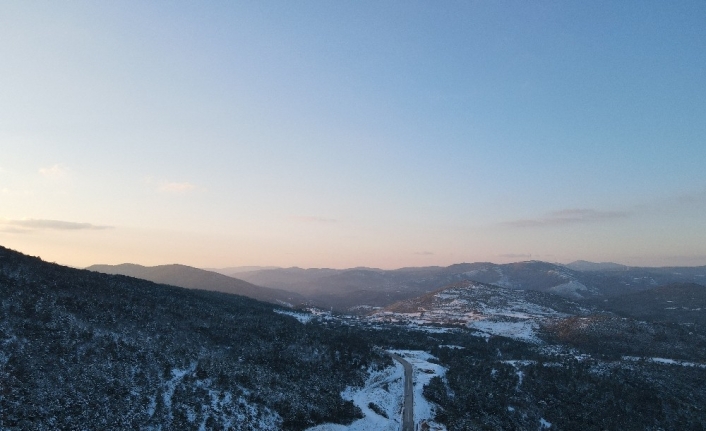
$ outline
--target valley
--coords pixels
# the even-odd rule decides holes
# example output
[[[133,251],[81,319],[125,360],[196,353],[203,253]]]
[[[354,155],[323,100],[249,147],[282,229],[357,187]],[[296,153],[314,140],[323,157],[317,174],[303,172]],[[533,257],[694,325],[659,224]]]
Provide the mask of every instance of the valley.
[[[9,430],[83,427],[107,429],[226,429],[326,431],[396,430],[413,426],[431,430],[522,429],[699,429],[706,426],[706,331],[702,322],[705,286],[684,281],[654,287],[652,282],[625,288],[625,294],[600,288],[586,280],[620,276],[609,273],[559,271],[554,264],[532,262],[498,268],[484,264],[379,272],[370,283],[388,283],[391,294],[378,302],[363,294],[347,300],[350,308],[316,307],[317,296],[305,291],[289,292],[279,286],[258,289],[257,285],[205,271],[178,266],[159,267],[158,275],[184,287],[157,284],[132,276],[148,274],[119,275],[67,268],[4,248],[0,250],[0,285],[2,317],[0,324],[0,428]],[[267,295],[267,302],[216,291],[226,286],[245,286],[241,294]],[[356,270],[345,278],[361,285],[367,270]],[[584,288],[553,288],[579,282]],[[302,303],[292,304],[282,299],[303,297]],[[328,269],[320,279],[337,275]],[[412,373],[411,392],[405,375]]]

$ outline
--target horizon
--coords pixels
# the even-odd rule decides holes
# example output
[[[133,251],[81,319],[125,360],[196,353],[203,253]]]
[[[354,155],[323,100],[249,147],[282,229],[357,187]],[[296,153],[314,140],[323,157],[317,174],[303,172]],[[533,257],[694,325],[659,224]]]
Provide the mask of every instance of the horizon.
[[[336,3],[312,1],[295,4],[245,2],[212,4],[127,2],[118,4],[9,2],[0,5],[0,79],[4,83],[0,106],[0,245],[73,267],[129,262],[149,266],[177,263],[195,267],[264,266],[345,269],[359,267],[394,269],[473,262],[510,263],[529,259],[564,264],[579,260],[651,267],[706,265],[706,128],[706,29],[700,18],[706,15],[706,3],[695,1],[667,4],[659,1],[540,4],[468,2]]]
[[[123,262],[114,264],[96,263],[83,267],[64,265],[78,269],[88,269],[94,266],[109,266],[114,267],[126,265],[132,265],[147,268],[151,268],[165,266],[183,266],[221,274],[236,278],[238,272],[253,272],[264,270],[294,269],[307,270],[328,270],[343,271],[361,269],[385,271],[394,271],[407,269],[426,268],[446,268],[458,265],[486,264],[497,265],[508,265],[530,263],[545,263],[569,268],[569,265],[585,263],[599,265],[616,265],[623,266],[627,268],[657,268],[683,267],[688,268],[706,266],[706,265],[660,266],[646,265],[648,266],[636,266],[626,265],[618,262],[606,261],[595,262],[581,259],[563,263],[561,262],[530,259],[526,260],[514,261],[501,263],[489,261],[459,262],[455,262],[448,265],[411,266],[387,268],[366,266],[344,267],[337,268],[327,267],[271,266],[249,265],[237,266],[215,267],[198,267],[176,262],[151,265],[144,265],[132,262]],[[226,274],[223,272],[228,270],[242,270],[232,274]],[[48,261],[37,255],[42,261]],[[22,253],[19,249],[14,251]],[[61,263],[53,262],[62,265]]]

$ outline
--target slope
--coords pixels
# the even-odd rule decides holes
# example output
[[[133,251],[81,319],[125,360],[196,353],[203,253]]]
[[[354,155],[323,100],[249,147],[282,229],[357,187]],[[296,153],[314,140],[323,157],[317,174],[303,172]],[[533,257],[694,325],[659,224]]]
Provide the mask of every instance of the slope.
[[[597,303],[602,307],[618,314],[643,320],[698,324],[706,327],[706,286],[693,283],[675,283],[607,299]]]
[[[369,319],[380,322],[394,322],[425,326],[431,325],[468,327],[489,335],[500,335],[532,342],[538,341],[537,332],[541,324],[550,319],[559,319],[574,315],[583,315],[589,312],[576,304],[556,295],[529,290],[514,290],[472,281],[462,281],[445,287],[439,290],[413,299],[398,302],[370,315]]]
[[[306,301],[300,294],[277,289],[258,286],[242,280],[217,273],[179,264],[148,267],[134,264],[122,264],[120,265],[91,265],[87,270],[110,274],[119,274],[165,284],[192,289],[199,289],[241,295],[258,300],[275,303],[297,305]]]
[[[352,404],[339,396],[346,386],[364,381],[364,368],[380,361],[390,363],[346,327],[311,323],[305,326],[289,316],[274,313],[272,305],[239,296],[160,285],[138,279],[64,267],[0,247],[0,429],[187,429],[300,430],[319,423],[350,421],[361,415]]]

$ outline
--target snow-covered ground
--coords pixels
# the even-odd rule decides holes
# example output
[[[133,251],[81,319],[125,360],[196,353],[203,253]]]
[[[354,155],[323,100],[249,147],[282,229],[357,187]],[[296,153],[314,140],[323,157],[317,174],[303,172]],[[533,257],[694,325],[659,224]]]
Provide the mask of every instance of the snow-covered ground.
[[[423,395],[423,388],[427,385],[433,377],[444,377],[446,369],[440,365],[429,361],[437,358],[425,351],[403,350],[394,350],[390,351],[400,356],[412,365],[414,372],[413,380],[414,386],[414,420],[416,425],[425,422],[429,425],[431,430],[446,431],[445,426],[434,422],[433,419],[436,413],[436,405],[426,400]]]
[[[314,314],[277,309],[272,310],[276,313],[293,317],[303,324],[309,323],[313,319],[316,317]]]
[[[654,357],[650,358],[639,357],[631,356],[623,356],[622,360],[629,361],[643,361],[650,362],[658,364],[667,365],[673,365],[689,367],[706,368],[706,364],[700,363],[690,362],[665,358]]]
[[[510,290],[478,284],[446,289],[420,300],[414,300],[400,306],[372,314],[368,318],[369,322],[406,324],[410,329],[428,328],[430,330],[443,331],[450,327],[467,327],[477,330],[479,335],[487,337],[492,336],[503,336],[537,344],[541,342],[536,332],[543,321],[568,316],[548,306],[532,302],[532,296],[523,291]]]
[[[395,361],[395,365],[379,371],[370,371],[364,386],[360,388],[348,388],[341,394],[344,399],[350,400],[363,411],[364,418],[354,421],[351,425],[325,424],[310,428],[306,431],[399,431],[401,424],[401,412],[404,388],[403,389],[404,371],[402,365]],[[371,402],[378,407],[387,415],[387,419],[370,408]]]
[[[541,343],[536,334],[539,325],[534,320],[518,321],[501,321],[488,319],[469,322],[467,326],[482,332],[483,334],[507,337],[533,343]]]
[[[307,429],[307,431],[398,431],[401,426],[401,413],[404,394],[404,370],[401,364],[395,362],[395,365],[380,371],[371,371],[364,386],[360,388],[348,388],[341,394],[344,399],[352,400],[356,406],[361,408],[364,418],[358,420],[349,425],[331,424],[325,424]],[[429,361],[435,358],[425,351],[396,350],[391,352],[401,356],[411,364],[414,370],[414,418],[416,424],[426,422],[432,431],[447,431],[443,425],[433,422],[436,406],[425,399],[422,394],[423,388],[435,376],[443,377],[446,371],[444,367]],[[379,414],[369,407],[371,403],[377,406],[386,414],[387,418]]]

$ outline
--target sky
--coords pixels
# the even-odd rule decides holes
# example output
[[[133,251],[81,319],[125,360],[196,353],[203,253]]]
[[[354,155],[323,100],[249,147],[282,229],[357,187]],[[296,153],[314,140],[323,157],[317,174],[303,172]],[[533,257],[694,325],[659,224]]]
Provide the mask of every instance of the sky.
[[[531,259],[565,263],[579,259],[649,266],[706,265],[706,7],[704,1],[542,1],[370,1],[52,2],[0,1],[0,245],[70,266],[132,262],[147,265],[178,263],[201,267],[260,265],[343,268],[361,266],[391,268],[485,261],[504,263]]]

